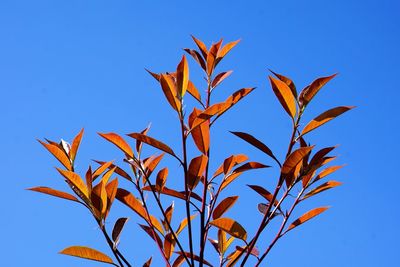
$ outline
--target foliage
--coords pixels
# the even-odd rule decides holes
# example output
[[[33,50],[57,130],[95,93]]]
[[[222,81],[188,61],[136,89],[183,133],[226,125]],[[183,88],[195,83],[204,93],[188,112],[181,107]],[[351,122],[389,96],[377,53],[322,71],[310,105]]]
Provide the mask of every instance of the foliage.
[[[127,257],[119,249],[120,237],[124,226],[129,222],[127,216],[117,219],[112,229],[106,229],[107,218],[116,199],[134,212],[141,228],[154,242],[167,266],[179,266],[183,264],[190,266],[224,266],[245,265],[250,257],[254,257],[255,266],[259,266],[279,239],[295,228],[325,211],[329,207],[318,207],[293,220],[291,215],[300,202],[341,184],[336,181],[319,182],[342,166],[325,166],[336,158],[329,155],[336,147],[325,147],[316,151],[316,146],[305,141],[305,135],[352,108],[348,106],[337,107],[327,110],[302,127],[300,123],[306,108],[321,88],[336,75],[319,78],[299,92],[291,79],[275,72],[269,78],[272,89],[292,124],[292,130],[285,156],[282,160],[278,159],[268,146],[247,132],[231,132],[236,136],[270,157],[280,170],[276,182],[276,186],[271,192],[261,184],[247,185],[265,200],[257,206],[262,215],[256,233],[250,233],[240,222],[225,215],[237,202],[239,195],[222,198],[221,193],[229,187],[231,183],[245,172],[270,167],[262,163],[248,160],[248,156],[241,154],[230,156],[223,161],[218,169],[213,172],[210,168],[211,154],[211,129],[221,116],[254,90],[250,87],[237,90],[222,102],[212,103],[211,96],[218,87],[233,71],[216,72],[217,66],[239,41],[222,44],[222,40],[207,48],[203,42],[193,37],[198,49],[184,49],[198,64],[204,73],[206,84],[205,96],[190,79],[187,58],[183,56],[175,71],[160,74],[148,71],[159,84],[168,103],[178,116],[181,145],[172,147],[155,138],[148,135],[149,128],[126,135],[135,141],[135,146],[131,146],[126,139],[115,133],[99,133],[103,138],[117,147],[121,152],[129,172],[111,161],[96,161],[98,167],[92,171],[91,165],[82,176],[74,170],[76,156],[83,134],[83,129],[71,142],[38,141],[63,165],[57,170],[72,190],[72,194],[46,187],[35,187],[29,189],[79,203],[91,213],[107,241],[114,258],[89,247],[74,246],[64,249],[60,253],[119,266],[132,266],[131,255]],[[180,164],[182,171],[181,183],[184,190],[167,186],[169,170],[160,163],[165,156],[170,156]],[[273,219],[281,221],[273,239],[268,243],[258,241]],[[205,249],[208,242],[219,256],[219,263],[211,263],[205,256]],[[178,220],[174,215],[175,205],[173,199],[180,205],[184,205],[185,215]],[[189,94],[198,105],[189,113],[183,101],[190,101]],[[151,156],[143,158],[142,149],[146,145],[157,151]],[[120,187],[121,178],[129,183],[129,187]],[[189,159],[189,147],[196,149],[190,153],[198,155]],[[199,229],[194,229],[194,220],[198,220]],[[151,257],[143,266],[151,266]],[[154,207],[158,208],[158,213],[153,213]],[[194,240],[199,240],[199,244],[194,244]],[[145,198],[150,192],[151,198]],[[188,146],[191,141],[194,146]]]

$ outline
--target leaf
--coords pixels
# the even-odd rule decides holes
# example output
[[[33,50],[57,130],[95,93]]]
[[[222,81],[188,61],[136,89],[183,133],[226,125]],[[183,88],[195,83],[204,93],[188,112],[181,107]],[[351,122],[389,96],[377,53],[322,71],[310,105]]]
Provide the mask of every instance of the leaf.
[[[297,165],[300,161],[302,161],[305,156],[313,149],[313,146],[308,146],[310,147],[302,147],[294,151],[288,156],[283,165],[281,169],[281,173],[284,175],[286,175],[293,171],[293,170]]]
[[[323,170],[315,177],[314,181],[317,181],[321,179],[334,172],[343,167],[344,166],[333,166],[329,167]]]
[[[71,171],[59,169],[60,168],[56,168],[61,175],[68,181],[71,187],[74,191],[76,193],[86,202],[88,202],[85,200],[89,199],[88,190],[85,183],[79,175]]]
[[[192,190],[196,187],[200,179],[203,175],[207,166],[208,162],[208,157],[202,154],[201,156],[193,158],[190,163],[188,168],[187,181],[189,189]]]
[[[317,152],[315,154],[310,161],[309,165],[311,166],[315,166],[319,165],[322,158],[323,158],[329,153],[337,147],[335,146],[331,146],[333,147],[326,147],[321,149]]]
[[[240,173],[246,171],[255,169],[266,168],[270,167],[270,166],[262,164],[263,163],[255,162],[248,162],[240,166],[234,170],[233,169],[233,173]]]
[[[252,92],[255,88],[255,87],[251,88],[243,88],[238,90],[228,97],[224,103],[223,109],[218,113],[218,116],[220,116],[228,110],[246,96]]]
[[[212,267],[214,266],[209,263],[209,262],[204,259],[202,260],[199,256],[195,255],[193,255],[193,258],[195,261],[202,262],[204,263],[202,264]],[[191,258],[191,253],[187,252],[185,252],[183,253],[187,256],[185,257]],[[182,255],[184,254],[180,251],[175,252],[180,255]]]
[[[111,166],[113,163],[113,161],[108,161],[110,162],[105,162],[101,163],[101,164],[95,171],[92,175],[92,181],[93,181],[98,177],[107,169],[111,168]],[[113,168],[115,168],[114,166]]]
[[[168,233],[165,237],[164,242],[164,247],[163,245],[165,255],[168,260],[170,259],[174,251],[175,244],[176,242],[173,238],[172,233]]]
[[[175,190],[164,187],[161,191],[160,193],[163,194],[178,198],[184,200],[186,200],[186,197],[184,192],[179,192]],[[156,192],[158,191],[154,185],[152,187],[148,186],[143,187],[142,190],[147,191],[149,191],[153,190]],[[202,198],[197,195],[193,192],[191,192],[189,196],[199,201],[202,201]]]
[[[331,120],[344,113],[353,108],[355,107],[353,106],[340,106],[326,111],[315,118],[310,122],[306,125],[300,135],[304,135],[309,132],[321,126]]]
[[[185,260],[185,257],[183,255],[179,255],[175,260],[173,263],[172,267],[180,267]]]
[[[296,87],[292,80],[289,78],[275,72],[271,70],[268,70],[272,73],[280,80],[286,84],[291,90],[294,97],[297,98],[297,92]]]
[[[208,52],[206,47],[204,43],[200,40],[196,38],[193,35],[191,36],[194,41],[198,47],[204,58],[205,60],[207,57]]]
[[[324,191],[341,185],[342,184],[341,182],[333,181],[329,181],[317,187],[306,194],[306,195],[301,199],[304,200],[312,196]]]
[[[73,201],[80,203],[78,199],[74,196],[68,193],[53,189],[48,187],[40,186],[41,187],[37,187],[26,189],[29,190],[46,194],[61,198]]]
[[[288,85],[286,83],[269,76],[272,88],[279,101],[285,110],[289,115],[293,120],[296,114],[296,99]]]
[[[149,136],[139,133],[130,133],[132,134],[128,134],[128,136],[154,147],[161,150],[175,157],[177,157],[176,156],[172,149],[168,146],[160,141],[157,140]]]
[[[181,106],[181,102],[178,98],[178,90],[175,82],[172,76],[168,74],[161,74],[160,81],[161,86],[165,96],[167,100],[173,109],[179,113],[180,113]]]
[[[240,39],[232,42],[227,43],[219,52],[217,56],[217,57],[222,59],[222,58],[226,56],[226,54],[228,54],[231,49],[237,45],[240,41]]]
[[[187,217],[185,217],[181,222],[179,225],[177,230],[176,231],[176,236],[178,236],[187,225],[188,223]],[[198,214],[194,214],[190,216],[190,221],[192,221],[197,215]]]
[[[162,243],[161,239],[157,233],[150,227],[145,225],[139,224],[139,225],[152,239],[156,242],[157,242],[159,247],[162,247]]]
[[[158,165],[162,159],[165,154],[163,153],[157,156],[153,156],[149,158],[144,161],[145,177],[143,177],[143,183],[145,183],[149,178],[154,170]]]
[[[133,158],[133,152],[131,148],[127,142],[120,136],[118,134],[112,133],[99,133],[99,135],[115,145],[119,148],[127,155],[131,158]]]
[[[64,151],[60,149],[57,145],[52,144],[48,144],[38,140],[59,162],[67,169],[70,170],[72,170],[72,165],[70,160]]]
[[[115,168],[115,173],[116,173],[122,177],[130,181],[132,181],[132,179],[124,170],[117,166],[113,164],[112,164],[107,168],[111,169],[109,168]],[[96,163],[101,164],[101,165],[106,163],[106,162],[94,160]]]
[[[207,72],[208,76],[211,76],[213,72],[216,65],[216,58],[220,47],[222,43],[222,40],[217,43],[216,43],[211,46],[206,58]]]
[[[222,72],[217,75],[216,76],[213,80],[211,85],[213,89],[214,88],[217,87],[222,81],[231,75],[232,71],[228,71],[226,72]]]
[[[120,188],[117,189],[116,197],[117,199],[130,208],[134,211],[140,216],[146,220],[147,220],[146,212],[141,202],[137,199],[130,193],[127,190]]]
[[[238,198],[238,196],[230,196],[232,197],[228,197],[221,201],[214,210],[212,216],[213,220],[214,220],[221,217],[222,215],[234,205]]]
[[[165,186],[168,174],[168,168],[163,168],[158,172],[156,180],[156,186],[159,192],[163,191],[162,190]]]
[[[311,85],[302,90],[302,91],[299,97],[299,100],[302,106],[303,106],[307,105],[318,92],[323,86],[337,75],[338,74],[334,74],[334,75],[319,78],[312,82]]]
[[[152,77],[158,81],[160,80],[161,75],[158,74],[150,71],[151,70],[145,69]]]
[[[169,226],[171,222],[172,217],[174,209],[174,202],[172,202],[172,203],[165,211],[165,220],[164,227],[166,231],[170,231],[170,230],[172,231],[173,230],[169,228]]]
[[[196,100],[202,104],[201,97],[201,96],[198,90],[195,86],[190,80],[188,83],[188,85],[187,90],[189,94],[193,96]]]
[[[202,152],[203,154],[207,154],[208,150],[209,150],[210,134],[209,122],[205,122],[199,125],[198,127],[192,128],[194,122],[201,112],[201,111],[195,108],[194,108],[192,112],[189,117],[189,126],[192,130],[191,131],[191,135],[193,139],[195,144],[201,153]]]
[[[192,56],[195,60],[201,67],[205,72],[206,70],[206,64],[203,58],[198,51],[190,49],[185,48],[184,51],[185,51]]]
[[[285,233],[300,225],[318,215],[327,210],[330,207],[318,207],[320,208],[316,208],[306,213],[300,217],[290,224],[288,228],[285,232]]]
[[[116,244],[119,243],[120,235],[125,225],[129,218],[122,217],[117,220],[113,228],[112,234],[112,238],[113,240]]]
[[[247,239],[247,234],[244,228],[237,222],[229,218],[218,218],[218,219],[211,221],[210,224],[226,232],[232,236],[240,239],[245,240]]]
[[[141,151],[142,147],[142,142],[140,140],[136,140],[136,150],[138,154],[139,155]],[[141,132],[142,135],[147,135],[148,130],[149,132],[150,126],[149,124],[148,127],[147,127],[143,130]]]
[[[212,105],[199,114],[193,121],[191,128],[191,131],[198,126],[207,121],[212,117],[220,113],[225,109],[226,105],[225,103],[217,103]]]
[[[59,252],[61,254],[77,257],[95,261],[112,264],[112,265],[116,265],[110,257],[103,253],[94,249],[88,247],[80,246],[71,246]]]
[[[248,185],[248,186],[259,194],[263,197],[269,202],[267,203],[271,203],[273,199],[273,195],[266,189],[261,186],[257,185]],[[278,206],[278,202],[276,198],[274,201],[274,206]],[[278,209],[281,213],[282,211],[280,207],[279,206]]]
[[[235,166],[247,160],[249,158],[246,155],[242,154],[238,154],[230,157],[233,157],[233,166]],[[226,158],[228,159],[225,159],[223,164],[220,165],[218,169],[214,173],[212,178],[214,178],[223,173],[224,171],[224,163],[230,158]]]
[[[92,205],[95,209],[94,211],[94,215],[99,219],[104,219],[107,208],[107,193],[103,181],[102,181],[94,187],[91,193],[91,201]]]
[[[143,267],[150,267],[152,262],[152,257],[150,257],[143,265]]]
[[[118,185],[118,180],[116,177],[115,179],[108,183],[106,186],[107,202],[107,210],[105,214],[105,217],[107,217],[113,203],[114,202],[117,191]]]
[[[186,92],[188,86],[189,76],[189,69],[186,57],[184,56],[183,56],[179,64],[178,63],[176,74],[177,72],[177,87],[178,93],[182,98]]]
[[[73,161],[74,163],[78,149],[81,142],[82,137],[84,132],[84,129],[81,129],[81,130],[78,134],[73,140],[69,154],[72,163]]]
[[[278,160],[271,151],[268,146],[267,146],[259,140],[257,139],[253,136],[247,133],[241,132],[230,132],[233,134],[247,142],[253,146],[257,148],[272,158],[281,165],[280,164]]]

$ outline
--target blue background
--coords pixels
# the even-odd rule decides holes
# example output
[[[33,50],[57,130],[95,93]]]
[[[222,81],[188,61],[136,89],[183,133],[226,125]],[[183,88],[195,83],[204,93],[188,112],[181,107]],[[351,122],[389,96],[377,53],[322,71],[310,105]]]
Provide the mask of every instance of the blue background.
[[[320,92],[306,115],[308,120],[327,109],[339,105],[356,105],[356,109],[309,135],[308,140],[321,147],[339,144],[337,163],[348,165],[331,177],[345,184],[305,203],[296,211],[298,215],[315,206],[332,205],[329,211],[292,232],[280,241],[267,259],[271,266],[398,266],[399,232],[398,124],[400,21],[400,5],[398,1],[381,0],[377,1],[197,1],[34,1],[2,0],[0,4],[0,81],[1,103],[0,159],[2,187],[0,197],[2,205],[0,224],[1,243],[0,248],[1,266],[97,266],[101,264],[56,254],[69,245],[86,245],[110,253],[88,212],[77,205],[24,190],[29,187],[44,185],[65,190],[66,186],[53,168],[59,164],[37,143],[36,138],[64,139],[69,140],[84,126],[85,134],[78,158],[78,170],[83,171],[92,159],[112,160],[122,157],[118,150],[99,137],[96,132],[116,132],[121,134],[139,131],[152,123],[150,134],[172,145],[178,145],[179,133],[175,115],[166,102],[157,83],[144,71],[145,67],[157,72],[174,70],[185,47],[195,48],[189,34],[197,36],[208,45],[222,38],[227,41],[243,39],[221,64],[220,70],[234,69],[234,73],[216,92],[215,100],[223,100],[233,91],[242,87],[257,86],[256,90],[220,120],[215,129],[213,137],[215,166],[232,153],[248,153],[252,159],[272,164],[269,159],[230,134],[227,130],[248,131],[268,143],[279,157],[283,157],[290,129],[290,122],[274,96],[267,80],[267,67],[291,77],[301,89],[315,78],[339,72],[338,76]],[[260,199],[243,186],[248,183],[260,183],[271,189],[277,168],[247,174],[235,183],[228,195],[243,193],[236,210],[227,213],[254,232],[254,221],[260,217],[255,207]],[[137,216],[117,204],[110,222],[120,213],[132,218],[122,237],[121,248],[138,267],[152,254],[156,257],[154,266],[162,266],[154,243],[136,226]],[[190,66],[192,78],[200,88],[201,76],[198,67],[191,60]],[[178,164],[165,160],[177,177],[170,177],[171,183],[179,181]],[[215,259],[211,249],[208,257]]]

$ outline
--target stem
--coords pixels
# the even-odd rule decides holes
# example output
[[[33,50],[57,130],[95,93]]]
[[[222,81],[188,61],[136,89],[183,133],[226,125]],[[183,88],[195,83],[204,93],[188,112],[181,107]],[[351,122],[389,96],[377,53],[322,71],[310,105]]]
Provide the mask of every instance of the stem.
[[[191,259],[191,266],[195,266],[194,261],[193,246],[192,233],[192,229],[190,215],[190,197],[188,187],[188,176],[187,178],[188,172],[187,162],[186,139],[184,121],[182,117],[180,118],[181,128],[182,143],[183,155],[183,162],[185,190],[186,202],[185,200],[186,215],[188,223],[188,231],[189,243]],[[181,110],[181,114],[183,113]]]
[[[104,226],[105,225],[100,222],[101,221],[97,221],[100,228],[103,234],[106,239],[109,246],[113,253],[119,264],[119,266],[124,267],[124,266],[120,258],[120,256],[117,252],[117,248],[116,250],[114,247],[113,241],[110,238]],[[127,262],[126,262],[128,267],[132,266]]]
[[[209,148],[207,152],[207,161],[204,179],[203,184],[204,185],[202,198],[202,202],[200,216],[200,251],[199,255],[200,259],[199,267],[203,267],[204,252],[205,250],[207,234],[208,231],[206,229],[208,222],[205,225],[205,212],[207,196],[208,182],[209,165],[210,159],[210,145]],[[211,77],[212,76],[208,75],[207,82],[207,96],[205,109],[209,107],[211,98]]]

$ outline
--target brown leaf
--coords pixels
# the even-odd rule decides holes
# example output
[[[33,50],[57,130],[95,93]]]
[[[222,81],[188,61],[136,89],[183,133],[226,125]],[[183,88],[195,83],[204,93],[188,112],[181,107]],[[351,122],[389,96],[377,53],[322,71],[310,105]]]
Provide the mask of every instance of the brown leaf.
[[[212,267],[214,266],[212,265],[207,261],[204,259],[202,260],[199,256],[195,255],[193,255],[193,258],[195,261],[202,262],[204,263],[202,264]],[[187,256],[185,257],[191,258],[191,253],[187,252],[185,252],[183,253]],[[180,251],[175,252],[179,254],[179,255],[183,255],[184,254]]]
[[[329,181],[317,187],[306,194],[302,199],[303,200],[308,198],[319,193],[324,191],[341,185],[342,184],[341,182],[333,181]]]
[[[185,48],[184,51],[185,51],[189,54],[191,55],[204,71],[206,71],[206,64],[203,58],[198,51],[190,49]]]
[[[300,225],[316,216],[325,211],[330,207],[318,207],[320,208],[316,208],[306,213],[300,217],[290,224],[288,228],[285,232],[285,233]]]
[[[69,170],[72,170],[72,165],[70,160],[66,154],[58,145],[52,144],[48,144],[38,140],[59,162],[66,168]]]
[[[201,111],[195,108],[194,108],[192,113],[190,114],[189,119],[189,126],[192,130],[191,129],[191,134],[195,144],[201,153],[202,152],[203,154],[207,154],[208,150],[209,150],[210,134],[209,122],[207,121],[201,124],[197,127],[196,128],[192,128],[194,122],[201,112]]]
[[[275,72],[271,70],[269,71],[274,74],[277,78],[286,84],[291,90],[294,97],[297,98],[297,92],[296,87],[293,81],[289,78]]]
[[[105,214],[105,218],[107,217],[113,203],[114,202],[117,191],[118,185],[118,180],[116,177],[115,179],[108,183],[106,186],[107,202],[107,210]]]
[[[175,157],[177,157],[176,156],[172,149],[168,146],[160,141],[149,136],[139,133],[130,133],[132,134],[128,134],[128,136],[154,147],[171,155]]]
[[[269,76],[272,88],[275,94],[283,107],[293,120],[296,114],[296,99],[288,85],[286,83]]]
[[[159,192],[163,191],[162,190],[165,186],[168,174],[168,168],[163,168],[158,172],[156,180],[156,186]]]
[[[98,177],[107,169],[111,168],[111,166],[113,163],[113,161],[108,161],[110,162],[105,162],[101,163],[101,164],[95,171],[92,175],[92,181],[93,181]]]
[[[302,106],[303,106],[307,105],[318,92],[323,86],[337,75],[338,74],[334,74],[334,75],[319,78],[312,82],[311,85],[303,89],[299,97],[299,100]]]
[[[226,198],[219,203],[214,210],[212,216],[213,220],[220,218],[222,215],[234,205],[238,198],[238,196],[232,196]]]
[[[260,150],[272,158],[277,162],[280,164],[278,160],[271,151],[268,146],[267,146],[259,140],[257,139],[253,136],[247,133],[241,132],[230,132],[233,134],[247,142]]]
[[[151,227],[145,225],[139,224],[139,225],[152,239],[156,242],[157,242],[159,247],[162,247],[162,241],[159,235],[154,231],[153,230]]]
[[[333,147],[326,147],[321,149],[317,152],[315,154],[310,161],[309,166],[316,166],[320,164],[319,162],[329,153],[337,147],[335,146],[331,146]]]
[[[50,195],[61,198],[73,201],[80,203],[78,199],[74,196],[68,193],[53,189],[48,187],[41,186],[39,187],[35,187],[27,189],[28,190],[34,191]]]
[[[120,235],[123,229],[123,228],[128,220],[128,218],[122,217],[123,218],[119,218],[115,223],[114,228],[113,226],[112,237],[113,240],[116,244],[119,243]]]
[[[150,257],[143,265],[142,267],[150,267],[152,262],[152,257]]]
[[[172,267],[180,267],[185,260],[185,257],[183,255],[179,255],[175,260],[173,263]]]
[[[78,134],[73,140],[70,151],[69,155],[72,163],[73,161],[74,163],[78,149],[81,142],[82,137],[84,132],[84,129],[81,129],[81,130]]]
[[[273,195],[266,189],[261,186],[257,185],[248,185],[248,186],[259,194],[263,197],[269,202],[267,203],[271,203],[272,199],[273,199]],[[279,205],[278,204],[277,198],[276,200],[275,198],[274,205],[275,206]],[[278,206],[278,210],[282,212],[281,208],[279,207]]]
[[[210,224],[226,232],[232,236],[240,239],[245,240],[247,239],[247,234],[244,228],[237,222],[229,218],[218,218],[218,219],[211,221]]]
[[[353,106],[340,106],[342,107],[337,107],[324,112],[315,118],[310,122],[306,125],[300,135],[304,135],[309,132],[321,126],[331,120],[344,113],[353,108],[355,107]]]
[[[177,72],[177,89],[178,93],[182,98],[186,92],[188,86],[189,78],[189,69],[186,57],[184,56],[183,55],[182,59],[179,64],[178,63],[176,74]]]
[[[165,237],[164,242],[164,247],[163,245],[165,255],[168,260],[170,259],[174,251],[175,244],[176,242],[173,237],[172,233],[168,233]]]
[[[238,154],[233,156],[233,162],[234,162],[233,166],[235,166],[247,160],[249,158],[246,155],[242,154]],[[225,159],[223,164],[215,171],[212,178],[214,178],[223,173],[224,171],[224,163],[230,158],[226,158],[228,159]]]
[[[142,147],[142,142],[140,140],[136,140],[136,150],[138,154],[139,155],[141,151]],[[145,128],[145,129],[140,132],[143,135],[147,135],[147,131],[148,132],[150,128],[150,124],[149,126]]]
[[[144,160],[143,163],[145,171],[145,177],[143,177],[143,183],[145,183],[150,177],[154,170],[158,165],[162,159],[165,154],[163,153],[157,156],[151,156],[151,157]]]
[[[233,173],[240,173],[246,171],[255,169],[266,168],[270,167],[270,166],[262,164],[263,163],[255,162],[248,162],[240,166],[234,170],[233,169]]]
[[[59,252],[61,254],[82,258],[95,261],[112,264],[112,265],[116,265],[110,257],[103,253],[94,249],[88,247],[80,246],[71,246]]]
[[[219,50],[222,43],[222,40],[217,43],[216,43],[211,46],[206,58],[207,72],[207,73],[210,77],[213,73],[214,69],[216,65],[216,58]]]
[[[163,194],[178,198],[184,200],[186,200],[186,197],[184,192],[179,192],[175,190],[165,187],[161,190],[161,192],[159,193]],[[153,185],[152,187],[148,186],[143,187],[142,190],[146,191],[150,191],[153,190],[156,192],[157,192],[156,187]],[[201,197],[200,197],[193,192],[191,192],[190,197],[191,197],[199,201],[202,201]]]
[[[167,74],[161,74],[160,81],[161,86],[165,96],[167,100],[173,109],[179,113],[181,108],[181,103],[178,97],[178,91],[176,83],[171,75]]]
[[[212,117],[215,115],[219,114],[221,112],[225,109],[226,105],[225,103],[217,103],[212,105],[202,112],[194,119],[192,123],[191,130],[192,130],[203,123],[207,121]]]
[[[217,87],[222,81],[231,75],[232,71],[229,71],[220,73],[218,75],[217,74],[213,80],[211,85],[213,89],[214,88]]]
[[[150,71],[151,70],[145,69],[152,77],[158,81],[160,80],[161,75],[158,74]]]
[[[165,222],[164,227],[166,231],[170,231],[170,230],[172,231],[169,227],[168,225],[172,222],[171,221],[174,209],[174,202],[172,202],[172,203],[165,211],[165,216],[166,224]]]
[[[188,181],[187,181],[189,189],[192,190],[196,187],[200,179],[203,175],[205,171],[206,167],[208,163],[208,157],[202,154],[201,156],[193,158],[190,163],[188,169],[188,173],[187,177]]]
[[[232,107],[242,99],[253,91],[256,88],[242,88],[235,92],[230,96],[228,97],[224,103],[223,109],[219,111],[218,116],[220,116]]]
[[[99,133],[99,135],[106,139],[108,141],[112,143],[122,150],[125,154],[126,154],[131,158],[133,158],[133,152],[131,148],[127,142],[120,136],[118,134],[112,133]]]
[[[204,59],[208,58],[207,57],[208,52],[207,48],[204,43],[200,40],[196,38],[193,35],[191,36],[194,41],[200,50],[200,52],[201,52]]]

